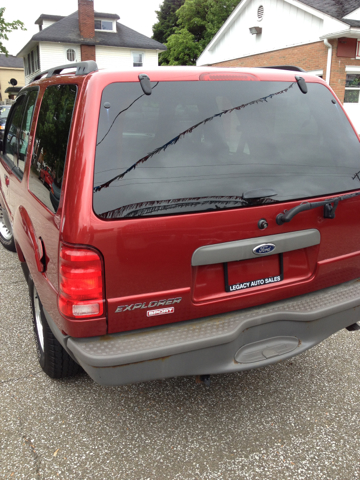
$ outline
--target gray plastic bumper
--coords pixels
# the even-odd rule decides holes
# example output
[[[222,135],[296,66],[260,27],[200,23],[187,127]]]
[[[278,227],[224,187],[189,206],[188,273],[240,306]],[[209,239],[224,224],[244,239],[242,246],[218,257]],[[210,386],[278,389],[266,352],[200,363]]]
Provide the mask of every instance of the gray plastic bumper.
[[[96,382],[105,385],[118,385],[174,376],[222,373],[244,370],[264,366],[296,355],[317,344],[337,331],[356,322],[359,318],[360,308],[360,280],[356,280],[313,293],[262,306],[186,322],[136,331],[90,338],[66,338],[66,348]]]

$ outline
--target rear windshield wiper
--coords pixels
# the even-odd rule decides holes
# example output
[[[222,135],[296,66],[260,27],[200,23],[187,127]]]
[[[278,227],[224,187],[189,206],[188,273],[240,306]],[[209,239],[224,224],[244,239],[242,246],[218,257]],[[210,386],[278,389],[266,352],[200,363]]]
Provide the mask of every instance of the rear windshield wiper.
[[[250,200],[259,199],[270,198],[277,195],[277,192],[271,189],[267,188],[268,189],[259,189],[248,191],[244,193],[242,198],[245,200]]]
[[[248,202],[241,197],[232,196],[226,197],[225,196],[219,197],[212,197],[184,198],[173,200],[163,200],[144,202],[124,206],[104,213],[99,216],[107,219],[114,218],[123,218],[136,217],[155,214],[162,211],[171,213],[172,210],[177,209],[194,209],[193,212],[198,212],[200,207],[202,211],[211,211],[232,208],[239,208],[249,206]]]
[[[271,197],[277,196],[277,192],[272,189],[267,188],[267,189],[261,188],[263,189],[258,189],[245,192],[242,197],[248,204],[252,206],[264,204],[269,203],[276,203],[278,202]]]
[[[132,211],[124,215],[124,217],[136,217],[140,216],[149,215],[163,211],[163,212],[181,208],[194,208],[203,207],[202,211],[210,211],[246,206],[247,204],[241,201],[228,201],[214,200],[212,201],[202,201],[184,202],[180,202],[163,205],[141,208]],[[208,205],[208,208],[205,207]]]
[[[335,219],[335,211],[337,207],[339,202],[353,197],[360,196],[360,192],[355,193],[336,197],[322,201],[316,202],[309,202],[303,203],[287,211],[278,214],[276,218],[276,222],[279,226],[289,222],[298,214],[304,211],[310,210],[314,209],[318,207],[324,206],[324,218]]]
[[[242,196],[213,196],[203,197],[183,198],[171,200],[164,200],[150,201],[127,205],[101,214],[100,216],[107,219],[114,218],[136,217],[150,215],[163,211],[171,214],[171,210],[178,209],[193,209],[193,213],[201,211],[205,212],[210,211],[234,208],[251,207],[251,206],[276,202],[271,197],[276,195],[275,191],[269,189],[266,191],[262,189],[244,193]]]

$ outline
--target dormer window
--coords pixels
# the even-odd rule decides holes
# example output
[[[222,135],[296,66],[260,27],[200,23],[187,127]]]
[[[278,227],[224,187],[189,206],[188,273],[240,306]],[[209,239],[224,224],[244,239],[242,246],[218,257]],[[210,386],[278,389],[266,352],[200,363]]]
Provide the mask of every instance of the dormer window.
[[[113,23],[112,21],[104,20],[95,20],[95,30],[100,30],[113,31]]]

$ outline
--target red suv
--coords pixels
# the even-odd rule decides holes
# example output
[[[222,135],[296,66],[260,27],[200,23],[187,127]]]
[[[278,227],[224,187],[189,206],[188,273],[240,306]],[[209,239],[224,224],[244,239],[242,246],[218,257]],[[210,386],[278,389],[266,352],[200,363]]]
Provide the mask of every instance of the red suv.
[[[45,185],[49,188],[50,188],[53,182],[54,178],[53,178],[51,170],[47,167],[45,165],[45,167],[40,169],[40,173],[39,178],[42,182]]]
[[[16,250],[29,286],[40,365],[51,378],[74,374],[80,366],[96,381],[106,386],[181,375],[205,375],[260,367],[297,355],[343,328],[356,329],[360,305],[360,225],[357,219],[360,206],[360,141],[337,98],[324,80],[301,71],[280,69],[161,68],[152,70],[97,71],[96,62],[81,62],[73,74],[63,74],[64,65],[39,74],[30,85],[22,89],[8,117],[0,162],[0,239],[5,248]],[[53,176],[50,188],[39,178],[44,164]]]

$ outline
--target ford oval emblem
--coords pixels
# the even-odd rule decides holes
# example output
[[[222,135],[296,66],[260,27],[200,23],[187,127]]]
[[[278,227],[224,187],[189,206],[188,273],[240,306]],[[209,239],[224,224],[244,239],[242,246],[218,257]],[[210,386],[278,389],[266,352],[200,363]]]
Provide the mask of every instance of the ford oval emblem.
[[[270,243],[265,243],[267,244],[263,244],[259,245],[253,249],[253,253],[257,255],[265,255],[270,253],[274,251],[276,247],[275,245]]]

